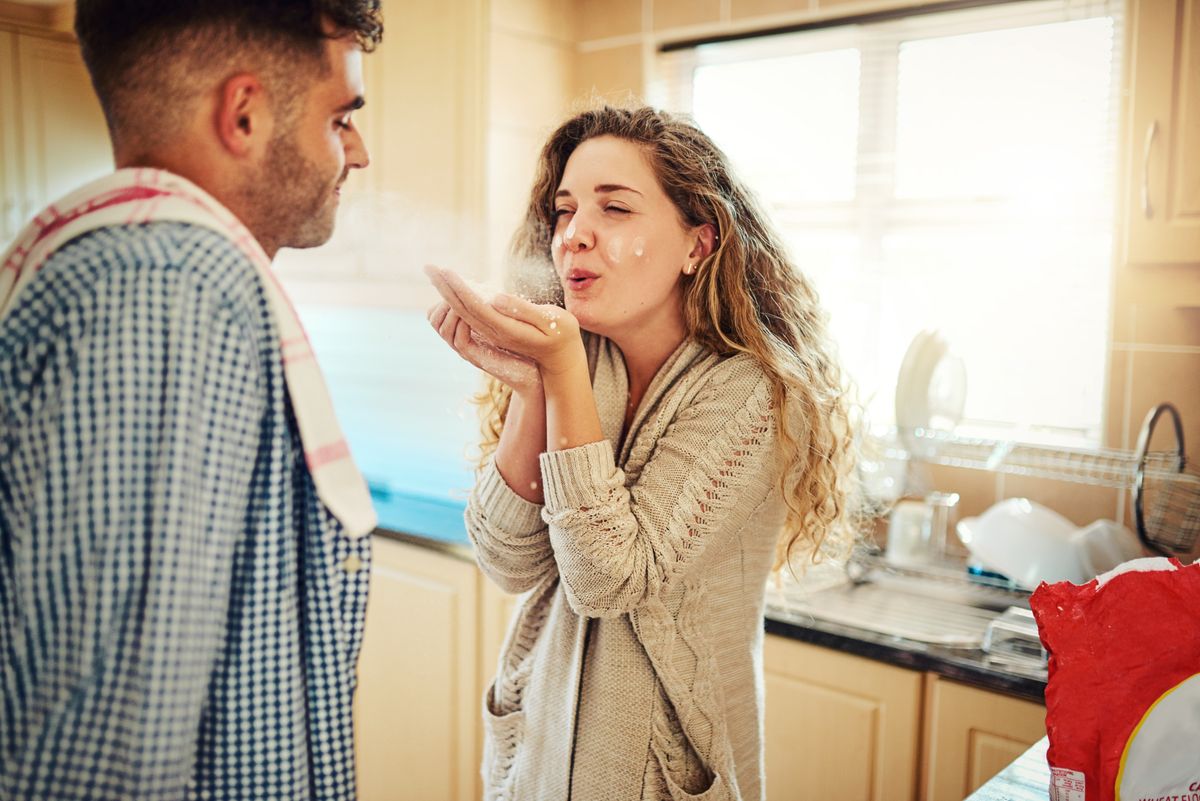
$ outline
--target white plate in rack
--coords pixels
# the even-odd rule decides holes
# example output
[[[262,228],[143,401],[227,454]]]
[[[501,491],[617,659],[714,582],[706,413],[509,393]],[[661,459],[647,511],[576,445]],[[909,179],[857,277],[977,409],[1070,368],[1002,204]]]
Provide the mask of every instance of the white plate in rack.
[[[966,397],[966,374],[964,360],[952,352],[946,339],[939,331],[926,329],[918,333],[908,347],[898,375],[895,400],[895,418],[902,439],[908,451],[929,456],[936,447],[936,441],[923,439],[916,432],[951,433],[961,419]]]

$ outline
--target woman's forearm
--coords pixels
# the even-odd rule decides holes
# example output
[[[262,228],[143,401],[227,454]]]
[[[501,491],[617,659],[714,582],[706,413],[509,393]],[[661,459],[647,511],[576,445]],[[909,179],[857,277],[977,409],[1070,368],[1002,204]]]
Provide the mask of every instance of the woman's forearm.
[[[544,503],[538,455],[546,449],[546,407],[543,393],[539,390],[521,394],[513,393],[495,457],[497,470],[511,489],[524,499],[532,503],[540,504]]]
[[[549,450],[563,450],[601,441],[604,436],[600,424],[586,355],[580,342],[578,348],[552,366],[543,365],[541,371],[543,391],[545,395],[546,433]]]

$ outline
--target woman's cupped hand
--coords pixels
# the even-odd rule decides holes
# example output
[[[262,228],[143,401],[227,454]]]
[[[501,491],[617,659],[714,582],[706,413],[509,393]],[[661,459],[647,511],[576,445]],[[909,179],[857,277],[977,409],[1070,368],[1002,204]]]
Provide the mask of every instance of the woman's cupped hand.
[[[500,294],[488,299],[454,271],[427,265],[425,272],[443,300],[431,308],[428,315],[429,321],[443,339],[466,360],[519,392],[539,387],[541,372],[565,371],[582,352],[579,324],[572,314],[555,305],[534,303],[511,294]]]

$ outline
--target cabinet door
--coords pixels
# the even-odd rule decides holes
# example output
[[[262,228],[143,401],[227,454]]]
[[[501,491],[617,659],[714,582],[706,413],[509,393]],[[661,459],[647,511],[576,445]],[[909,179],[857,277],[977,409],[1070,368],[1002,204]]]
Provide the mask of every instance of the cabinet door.
[[[1194,0],[1133,0],[1129,5],[1127,67],[1129,96],[1125,140],[1126,164],[1125,210],[1126,230],[1126,260],[1131,263],[1200,263],[1200,4]]]
[[[363,801],[466,801],[476,796],[478,775],[477,728],[481,713],[477,671],[477,569],[470,562],[417,546],[376,538],[364,642],[358,666],[359,685],[355,701],[355,718],[359,798]]]
[[[20,86],[19,118],[22,132],[25,200],[22,218],[27,219],[51,202],[84,183],[113,170],[112,152],[104,118],[77,46],[73,43],[21,34],[17,36],[18,73]]]
[[[502,645],[508,630],[509,624],[524,596],[507,594],[501,590],[486,577],[480,574],[481,590],[480,594],[481,644],[480,662],[481,692],[486,689],[494,676]]]
[[[774,801],[911,801],[916,793],[923,674],[768,634],[763,650],[766,693],[766,728],[765,737],[767,797]]]
[[[922,801],[961,801],[1010,764],[1045,734],[1045,709],[1043,705],[930,676],[927,683],[925,753]]]
[[[23,206],[20,197],[20,187],[17,167],[20,163],[18,151],[18,117],[16,103],[16,57],[15,34],[0,29],[0,252],[4,249],[20,229]]]
[[[487,688],[494,678],[501,649],[511,621],[524,595],[511,595],[502,591],[480,572],[480,640],[478,697],[482,699]],[[481,720],[476,728],[476,746],[481,761],[483,750],[483,728]],[[482,798],[482,780],[480,776],[477,797]]]

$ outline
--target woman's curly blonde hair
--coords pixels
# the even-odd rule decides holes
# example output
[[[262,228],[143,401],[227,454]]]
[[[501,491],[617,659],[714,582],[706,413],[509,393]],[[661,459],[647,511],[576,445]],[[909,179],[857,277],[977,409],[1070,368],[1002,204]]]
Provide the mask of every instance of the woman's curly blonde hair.
[[[555,195],[569,157],[584,140],[610,135],[641,146],[659,182],[688,227],[712,224],[717,236],[715,250],[699,264],[695,274],[684,279],[684,312],[688,336],[722,356],[748,352],[771,378],[775,409],[781,409],[778,432],[783,451],[781,489],[789,511],[777,545],[776,570],[800,554],[816,562],[824,555],[844,555],[854,538],[852,493],[854,440],[849,401],[815,290],[790,260],[783,243],[755,198],[734,173],[726,156],[689,120],[648,107],[620,108],[604,105],[582,112],[558,127],[542,150],[524,222],[511,243],[514,259],[542,271],[549,297],[542,300],[563,305],[562,289],[555,278],[550,257]],[[486,389],[478,398],[483,429],[482,464],[497,448],[512,390],[493,378]]]

